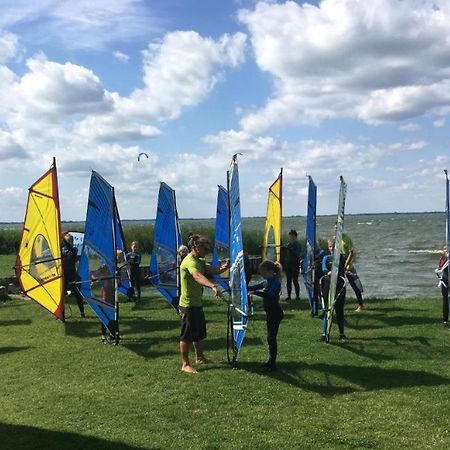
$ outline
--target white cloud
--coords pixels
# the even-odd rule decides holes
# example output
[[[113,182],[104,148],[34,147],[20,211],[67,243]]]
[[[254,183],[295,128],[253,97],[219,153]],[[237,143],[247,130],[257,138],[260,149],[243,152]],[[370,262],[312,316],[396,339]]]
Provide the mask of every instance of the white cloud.
[[[232,36],[224,35],[217,41],[203,37],[193,31],[179,31],[166,34],[162,41],[152,43],[144,53],[144,78],[145,88],[135,90],[130,97],[122,99],[119,108],[128,116],[140,117],[152,120],[162,120],[173,119],[179,116],[184,108],[196,105],[205,99],[222,75],[221,70],[225,67],[235,67],[243,61],[246,37],[243,33],[238,33]]]
[[[450,64],[448,58],[450,50],[450,9],[446,0],[375,0],[368,2],[353,0],[324,0],[317,6],[306,3],[300,5],[292,1],[281,4],[259,2],[253,10],[240,10],[239,18],[249,29],[257,63],[261,69],[275,77],[275,91],[264,107],[243,117],[241,124],[244,129],[253,133],[260,133],[275,125],[307,122],[314,123],[327,118],[345,117],[358,118],[370,123],[402,120],[434,112],[444,112],[450,108]]]
[[[20,144],[16,141],[11,133],[0,129],[0,161],[3,161],[11,159],[21,159],[26,158],[27,155],[26,152]]]
[[[22,36],[25,41],[44,44],[50,44],[56,40],[59,44],[71,49],[84,49],[88,50],[105,48],[111,42],[125,41],[149,35],[154,32],[161,30],[160,22],[152,12],[145,0],[98,0],[94,2],[87,0],[41,0],[37,1],[21,0],[2,0],[2,13],[0,17],[0,27],[6,28],[21,25],[23,30]]]
[[[28,59],[27,64],[29,70],[20,80],[15,87],[15,92],[20,100],[15,100],[14,104],[10,105],[12,110],[19,111],[21,115],[30,116],[39,120],[46,119],[59,120],[79,114],[105,113],[113,108],[111,96],[103,87],[99,79],[92,71],[81,66],[70,63],[61,64],[47,60],[41,56]]]
[[[114,50],[113,55],[118,61],[125,63],[129,61],[129,55],[126,54],[120,51],[115,51]]]
[[[17,36],[11,33],[0,30],[0,64],[1,64],[16,56],[18,49],[18,41]]]
[[[441,128],[445,126],[446,122],[445,118],[440,118],[442,119],[438,119],[433,122],[433,126],[437,128]]]

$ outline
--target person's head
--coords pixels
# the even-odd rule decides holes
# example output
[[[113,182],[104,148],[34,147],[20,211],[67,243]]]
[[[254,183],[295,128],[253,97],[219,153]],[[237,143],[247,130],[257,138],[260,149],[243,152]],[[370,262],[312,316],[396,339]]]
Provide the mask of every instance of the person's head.
[[[70,233],[66,231],[67,232],[63,232],[63,240],[68,243],[71,244],[73,244],[73,237]]]
[[[259,271],[262,277],[266,279],[270,279],[274,277],[281,277],[281,266],[278,262],[274,262],[270,260],[264,260],[259,266]]]
[[[331,238],[329,238],[327,242],[328,242],[328,249],[330,253],[333,253],[335,245],[335,240],[332,236]]]
[[[195,234],[191,236],[189,243],[191,250],[194,254],[196,256],[204,257],[205,256],[209,253],[211,252],[211,244],[209,240],[205,237],[201,235]]]
[[[295,242],[297,239],[297,233],[295,229],[291,229],[288,234],[289,241],[291,242]]]
[[[182,260],[186,257],[189,252],[189,250],[187,246],[185,245],[180,245],[177,251],[177,253],[180,259]]]
[[[139,250],[139,242],[137,241],[133,241],[131,244],[131,250],[134,252]]]

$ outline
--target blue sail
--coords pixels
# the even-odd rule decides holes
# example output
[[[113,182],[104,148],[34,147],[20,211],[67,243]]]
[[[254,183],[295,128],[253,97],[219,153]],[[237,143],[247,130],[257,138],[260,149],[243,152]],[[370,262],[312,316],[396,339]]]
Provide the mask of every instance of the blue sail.
[[[177,254],[178,248],[182,242],[176,206],[176,202],[175,191],[166,184],[161,182],[159,191],[156,220],[154,231],[154,242],[150,265],[152,283],[161,293],[167,302],[176,309],[178,309],[179,295],[179,276]]]
[[[238,170],[237,155],[234,155],[229,172],[228,187],[230,211],[230,283],[232,310],[233,335],[234,345],[234,362],[236,362],[237,356],[242,345],[244,338],[248,320],[248,301],[246,280],[245,276],[242,231],[239,186],[239,177]]]
[[[229,246],[230,234],[228,196],[228,192],[224,187],[219,185],[218,188],[217,204],[215,228],[215,233],[214,246],[212,260],[212,266],[220,266],[220,261],[229,258]],[[222,289],[226,290],[230,289],[228,284],[229,278],[223,275],[215,275],[214,277],[222,288]]]
[[[316,301],[314,297],[314,263],[316,251],[316,216],[317,194],[317,188],[311,176],[309,176],[308,199],[306,229],[306,240],[305,251],[302,268],[304,281],[312,313],[315,313],[317,308]]]
[[[78,272],[81,280],[80,291],[85,299],[109,331],[118,341],[119,329],[119,307],[116,290],[121,284],[124,290],[129,288],[129,280],[117,281],[117,259],[119,254],[118,249],[125,250],[125,244],[115,201],[113,187],[94,170],[91,176],[83,246]]]

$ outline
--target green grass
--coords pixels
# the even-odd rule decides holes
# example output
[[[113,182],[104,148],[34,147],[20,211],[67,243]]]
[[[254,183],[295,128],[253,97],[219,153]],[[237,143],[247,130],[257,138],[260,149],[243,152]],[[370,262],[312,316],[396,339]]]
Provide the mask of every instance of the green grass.
[[[181,374],[177,343],[179,323],[174,311],[150,290],[145,290],[145,307],[135,311],[128,302],[121,305],[123,342],[117,347],[99,344],[99,324],[91,312],[86,320],[78,318],[76,305],[70,305],[73,315],[64,325],[33,302],[20,299],[0,304],[0,432],[2,449],[82,449],[181,448],[204,449],[235,448],[291,449],[304,448],[337,449],[449,448],[448,399],[450,376],[450,333],[440,325],[440,300],[369,300],[364,314],[353,313],[354,301],[349,299],[347,307],[347,343],[340,344],[333,341],[328,345],[318,342],[320,320],[310,318],[303,299],[300,308],[286,307],[279,335],[279,372],[262,376],[255,371],[266,355],[264,314],[259,307],[249,327],[240,358],[240,370],[233,372],[226,363],[225,340],[226,324],[225,305],[207,298],[208,338],[205,342],[206,355],[213,362],[195,375]]]

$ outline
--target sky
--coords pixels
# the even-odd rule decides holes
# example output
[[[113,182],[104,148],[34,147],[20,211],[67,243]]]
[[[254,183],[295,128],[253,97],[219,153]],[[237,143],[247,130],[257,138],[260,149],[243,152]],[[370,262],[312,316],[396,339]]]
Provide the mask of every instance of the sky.
[[[122,219],[154,219],[159,183],[163,181],[176,190],[179,217],[214,217],[217,185],[226,183],[226,173],[234,153],[239,153],[242,216],[264,216],[269,186],[284,167],[283,215],[305,215],[309,173],[318,185],[318,214],[336,214],[340,174],[348,184],[346,213],[418,212],[444,209],[444,168],[450,168],[450,1],[444,0],[327,0],[310,2],[235,0],[77,0],[0,0],[0,222],[23,221],[28,188],[57,158],[62,220],[84,220],[91,170],[96,170],[114,186]]]

